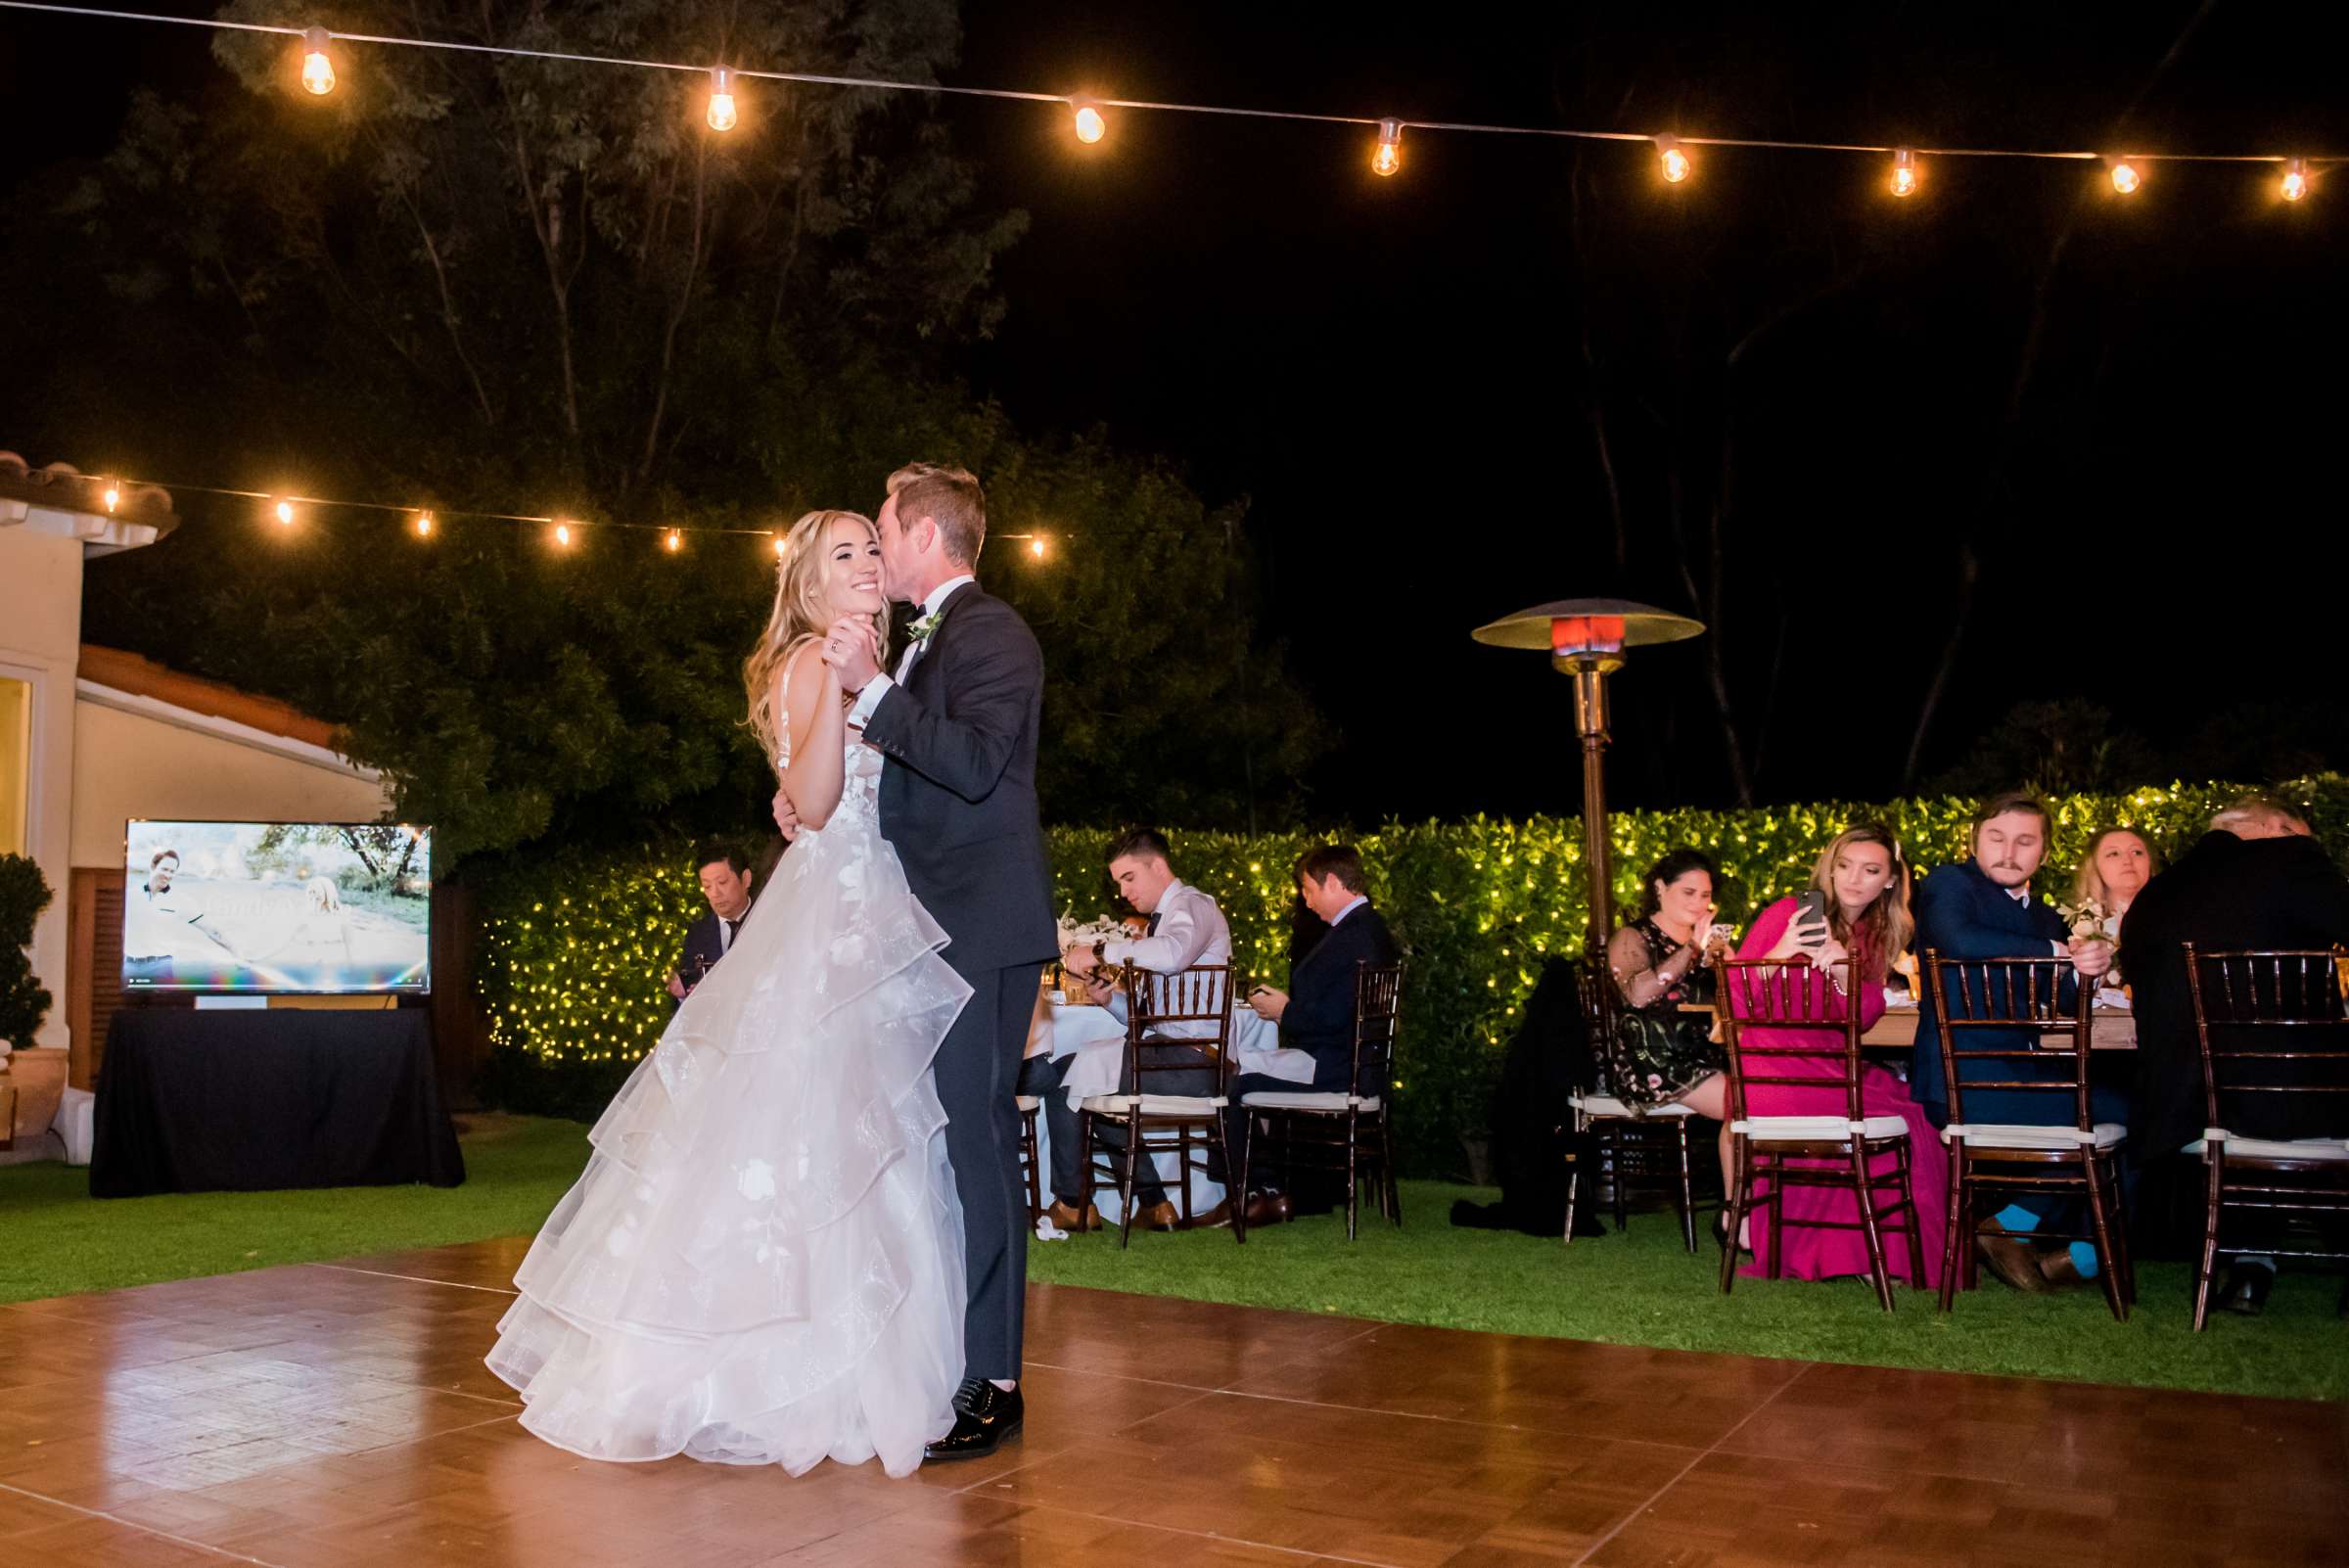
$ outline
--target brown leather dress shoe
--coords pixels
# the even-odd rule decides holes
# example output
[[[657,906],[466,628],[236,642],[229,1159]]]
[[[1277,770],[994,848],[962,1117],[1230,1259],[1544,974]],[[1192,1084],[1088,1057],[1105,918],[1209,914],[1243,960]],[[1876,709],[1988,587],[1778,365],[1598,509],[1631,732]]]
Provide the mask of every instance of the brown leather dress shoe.
[[[1282,1222],[1291,1220],[1294,1215],[1294,1205],[1287,1196],[1277,1193],[1260,1193],[1249,1196],[1245,1212],[1247,1225],[1251,1228]]]
[[[2058,1290],[2077,1288],[2094,1283],[2089,1277],[2082,1274],[2074,1261],[2068,1246],[2059,1246],[2053,1250],[2043,1254],[2039,1258],[2040,1270],[2050,1289]]]
[[[1189,1228],[1228,1228],[1232,1222],[1230,1201],[1225,1199],[1218,1202],[1213,1208],[1194,1217]]]
[[[1056,1228],[1075,1233],[1105,1228],[1103,1219],[1096,1205],[1086,1202],[1082,1213],[1077,1208],[1055,1199],[1050,1204],[1046,1212],[1047,1218]]]
[[[1975,1244],[1983,1260],[1998,1277],[2020,1292],[2035,1294],[2049,1293],[2053,1287],[2042,1269],[2038,1251],[2032,1244],[1990,1221],[1978,1229]]]
[[[1142,1208],[1136,1217],[1136,1222],[1154,1231],[1172,1232],[1181,1228],[1180,1213],[1172,1202],[1163,1201]]]

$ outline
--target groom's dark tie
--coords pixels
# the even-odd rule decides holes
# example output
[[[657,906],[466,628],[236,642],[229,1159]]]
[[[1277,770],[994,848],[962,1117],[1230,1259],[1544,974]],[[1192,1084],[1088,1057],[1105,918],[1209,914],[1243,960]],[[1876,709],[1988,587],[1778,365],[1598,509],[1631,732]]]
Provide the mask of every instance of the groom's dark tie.
[[[1161,913],[1154,911],[1148,916],[1145,934],[1146,938],[1155,936],[1159,928],[1161,920]]]
[[[738,918],[731,918],[724,921],[727,928],[727,947],[729,948],[738,938],[742,919]]]

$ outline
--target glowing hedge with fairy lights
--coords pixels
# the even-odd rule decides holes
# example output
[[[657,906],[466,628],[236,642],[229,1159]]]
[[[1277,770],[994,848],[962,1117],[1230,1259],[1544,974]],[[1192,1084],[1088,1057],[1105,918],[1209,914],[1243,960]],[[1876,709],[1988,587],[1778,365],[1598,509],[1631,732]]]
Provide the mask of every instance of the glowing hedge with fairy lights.
[[[1409,1167],[1437,1174],[1459,1169],[1459,1137],[1482,1129],[1501,1050],[1546,959],[1581,953],[1586,906],[1579,819],[1551,817],[1507,821],[1480,818],[1458,823],[1394,824],[1355,836],[1380,905],[1411,952],[1393,1093]],[[651,845],[593,860],[566,854],[534,867],[515,867],[484,881],[484,993],[497,1049],[530,1053],[545,1068],[601,1078],[618,1074],[655,1043],[672,1009],[662,983],[691,922],[705,912],[686,847]],[[1940,798],[1874,806],[1835,803],[1755,809],[1627,811],[1611,819],[1614,896],[1619,909],[1635,908],[1643,870],[1668,851],[1692,845],[1713,856],[1725,872],[1719,903],[1732,921],[1802,886],[1820,848],[1846,825],[1874,818],[1894,826],[1919,873],[1964,855],[1972,803]],[[1291,866],[1324,835],[1194,833],[1170,828],[1178,875],[1217,898],[1233,926],[1236,961],[1253,979],[1284,984],[1291,928]],[[2138,826],[2166,857],[2192,842],[2234,787],[2184,786],[2050,801],[2058,818],[2040,894],[2065,896],[2071,869],[2095,832],[2107,825]],[[1104,863],[1107,830],[1059,828],[1048,834],[1058,906],[1083,920],[1113,911]],[[2337,855],[2349,845],[2349,780],[2327,774],[2283,792],[2310,811]]]

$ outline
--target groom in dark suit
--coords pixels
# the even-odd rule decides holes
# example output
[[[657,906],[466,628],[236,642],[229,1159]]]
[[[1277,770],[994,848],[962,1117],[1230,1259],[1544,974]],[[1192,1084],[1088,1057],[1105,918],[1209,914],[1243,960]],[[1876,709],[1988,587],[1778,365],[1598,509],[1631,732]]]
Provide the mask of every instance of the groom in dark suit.
[[[975,570],[986,530],[983,491],[974,476],[958,468],[917,463],[893,475],[876,524],[889,597],[920,608],[894,674],[880,671],[868,623],[846,619],[831,629],[823,654],[855,701],[848,719],[888,760],[880,787],[881,830],[899,855],[911,890],[951,939],[943,955],[974,992],[938,1052],[934,1070],[966,1228],[966,1360],[953,1430],[927,1450],[933,1461],[982,1456],[1019,1432],[1027,1220],[1015,1087],[1043,963],[1055,954],[1056,932],[1036,785],[1043,667],[1037,642],[1015,611],[978,586]]]

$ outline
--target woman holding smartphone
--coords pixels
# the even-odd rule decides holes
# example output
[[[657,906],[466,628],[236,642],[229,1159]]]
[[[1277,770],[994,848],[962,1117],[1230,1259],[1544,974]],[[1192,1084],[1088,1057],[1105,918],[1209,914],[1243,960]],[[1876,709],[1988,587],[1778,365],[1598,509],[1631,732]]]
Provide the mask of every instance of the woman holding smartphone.
[[[1821,853],[1805,893],[1773,903],[1756,918],[1737,957],[1776,962],[1805,956],[1833,980],[1824,1011],[1837,1018],[1857,1006],[1865,1029],[1882,1016],[1884,978],[1913,933],[1908,871],[1897,838],[1881,824],[1863,824],[1839,834]],[[1809,1279],[1866,1274],[1870,1268],[1862,1231],[1817,1228],[1821,1222],[1857,1222],[1858,1207],[1850,1191],[1798,1185],[1784,1195],[1785,1275]],[[1861,1069],[1864,1115],[1900,1115],[1908,1124],[1913,1198],[1928,1270],[1940,1257],[1947,1223],[1948,1165],[1936,1130],[1893,1073],[1868,1063]],[[1811,1089],[1798,1084],[1748,1084],[1745,1110],[1752,1116],[1844,1115],[1846,1105],[1841,1087]],[[1746,1071],[1773,1077],[1840,1076],[1834,1057],[1748,1055]],[[1807,1049],[1840,1050],[1842,1030],[1751,1027],[1742,1032],[1749,1046],[1779,1038]],[[1896,1277],[1909,1273],[1909,1249],[1887,1242],[1887,1263]],[[1767,1274],[1768,1258],[1760,1255],[1740,1271]],[[1896,1156],[1888,1153],[1875,1157],[1886,1172]],[[1760,1226],[1757,1249],[1768,1247],[1767,1226]]]
[[[1640,914],[1616,932],[1606,950],[1610,972],[1622,1001],[1612,1037],[1596,1042],[1607,1090],[1635,1112],[1676,1101],[1716,1120],[1724,1115],[1723,1048],[1711,1039],[1711,1015],[1684,1011],[1684,1004],[1710,1004],[1715,977],[1706,964],[1709,952],[1727,951],[1727,932],[1717,936],[1713,921],[1716,871],[1708,857],[1693,849],[1669,852],[1648,870]]]

